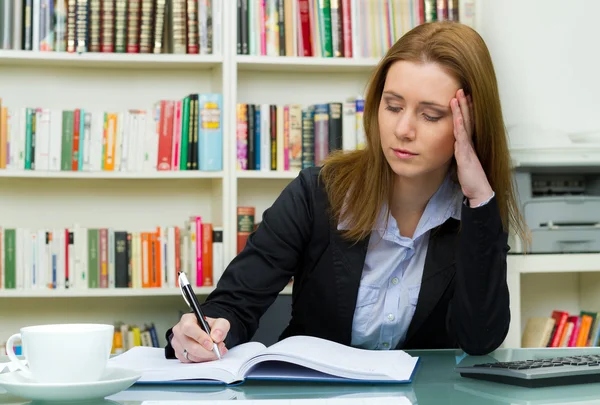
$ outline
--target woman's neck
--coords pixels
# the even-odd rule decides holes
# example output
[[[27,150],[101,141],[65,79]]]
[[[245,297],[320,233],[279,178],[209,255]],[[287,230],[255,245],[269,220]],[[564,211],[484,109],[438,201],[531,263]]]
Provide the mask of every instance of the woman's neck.
[[[409,178],[397,176],[395,181],[391,205],[390,208],[392,216],[396,219],[401,235],[411,238],[415,231],[421,217],[429,201],[443,182],[446,175],[444,172],[442,176],[436,174],[436,176],[429,176],[426,180],[422,178]]]

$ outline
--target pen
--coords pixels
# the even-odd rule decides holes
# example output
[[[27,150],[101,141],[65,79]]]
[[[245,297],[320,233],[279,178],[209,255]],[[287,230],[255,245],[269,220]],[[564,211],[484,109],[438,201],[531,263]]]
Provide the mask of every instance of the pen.
[[[201,327],[210,337],[211,331],[210,327],[206,321],[196,297],[195,293],[193,292],[192,288],[183,272],[178,272],[180,288],[182,292],[184,299],[188,305],[194,313]],[[217,344],[213,342],[213,351],[217,356],[218,359],[222,359]]]

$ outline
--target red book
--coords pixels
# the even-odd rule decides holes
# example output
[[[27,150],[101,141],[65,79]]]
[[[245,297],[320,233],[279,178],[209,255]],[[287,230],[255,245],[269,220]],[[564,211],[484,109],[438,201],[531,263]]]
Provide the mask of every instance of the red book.
[[[237,207],[237,253],[239,254],[244,248],[248,237],[254,230],[255,207]]]
[[[171,170],[172,166],[172,152],[173,130],[174,108],[175,102],[171,100],[160,100],[159,138],[157,168],[160,171]]]
[[[554,318],[556,327],[553,335],[551,339],[550,347],[559,347],[563,331],[569,315],[568,312],[562,311],[552,311],[552,318]]]
[[[196,215],[195,219],[196,233],[196,286],[200,287],[203,286],[203,250],[202,248],[203,234],[202,217]]]
[[[298,45],[298,56],[304,56],[308,57],[313,56],[313,47],[311,33],[311,26],[309,8],[309,0],[298,0],[298,15],[300,30],[300,34],[298,37],[299,42]]]
[[[351,7],[351,0],[342,0],[342,15],[343,49],[343,57],[353,57],[352,48],[352,38]]]
[[[213,286],[213,268],[212,251],[212,247],[213,241],[212,240],[213,228],[211,223],[202,223],[202,266],[203,286]]]

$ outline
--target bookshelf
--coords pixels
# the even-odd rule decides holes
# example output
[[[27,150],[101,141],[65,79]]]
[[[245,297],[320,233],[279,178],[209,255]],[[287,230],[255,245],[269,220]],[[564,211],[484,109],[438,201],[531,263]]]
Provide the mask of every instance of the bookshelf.
[[[235,229],[235,219],[227,217],[230,201],[228,191],[232,171],[228,169],[228,155],[224,154],[223,169],[216,171],[123,171],[80,171],[0,170],[0,185],[3,197],[0,224],[4,228],[53,229],[71,227],[77,224],[84,227],[134,231],[151,231],[157,226],[182,225],[191,215],[200,215],[204,221],[223,228],[225,235]],[[3,106],[18,108],[28,107],[67,110],[81,108],[89,111],[116,112],[137,109],[151,111],[155,103],[161,100],[181,100],[190,93],[220,93],[225,104],[229,100],[231,87],[230,74],[234,59],[224,50],[232,48],[231,31],[223,29],[223,22],[233,14],[227,2],[223,2],[223,9],[213,15],[214,47],[213,54],[161,54],[44,52],[0,49],[0,96]],[[160,345],[165,345],[164,334],[188,309],[177,288],[78,288],[68,289],[32,288],[0,289],[0,345],[21,327],[33,324],[59,322],[124,322],[131,325],[155,324]],[[215,287],[195,287],[200,299],[207,296]],[[223,110],[222,124],[224,134],[230,129],[230,116]],[[224,137],[222,150],[229,150],[228,138]],[[225,247],[224,257],[231,257],[231,250]],[[281,294],[291,294],[290,288],[286,288]]]
[[[190,171],[144,172],[56,172],[0,170],[0,188],[2,192],[1,227],[65,227],[74,223],[138,230],[152,228],[158,223],[181,225],[189,215],[201,215],[224,229],[224,264],[228,263],[236,254],[236,207],[247,205],[256,207],[256,222],[288,183],[298,174],[294,171],[241,171],[236,169],[236,103],[303,104],[337,101],[364,94],[366,82],[380,58],[339,58],[239,55],[236,51],[236,24],[224,24],[237,18],[236,2],[223,2],[218,22],[221,46],[213,55],[77,53],[0,50],[0,86],[3,103],[12,106],[39,106],[66,109],[82,106],[94,110],[149,108],[159,99],[180,99],[190,93],[220,92],[223,96],[223,170],[214,172]],[[80,321],[145,323],[155,322],[162,346],[164,331],[175,323],[186,308],[177,288],[133,289],[14,290],[0,289],[0,344],[21,326],[35,323]],[[557,306],[568,309],[600,308],[596,293],[600,287],[600,254],[562,255],[512,255],[508,256],[508,280],[511,296],[511,324],[505,347],[519,347],[523,328],[528,317],[546,315]],[[520,152],[514,155],[516,164],[542,155]],[[482,28],[483,2],[479,1],[474,26]],[[201,298],[209,294],[213,287],[195,287]],[[597,152],[585,151],[596,161],[600,161]],[[564,153],[556,153],[556,159],[564,159]],[[291,288],[287,286],[282,293],[291,294]]]

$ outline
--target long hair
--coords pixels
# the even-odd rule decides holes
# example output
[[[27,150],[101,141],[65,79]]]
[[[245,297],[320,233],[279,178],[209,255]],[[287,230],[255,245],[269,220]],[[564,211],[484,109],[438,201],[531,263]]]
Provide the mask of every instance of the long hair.
[[[521,216],[513,187],[510,156],[495,72],[489,51],[480,35],[470,27],[456,22],[445,21],[421,24],[405,34],[391,47],[375,69],[369,82],[365,98],[363,121],[366,143],[364,149],[348,152],[338,151],[329,155],[322,165],[321,174],[329,199],[332,215],[336,220],[348,224],[342,235],[356,242],[369,235],[377,219],[382,205],[390,201],[394,174],[385,158],[381,147],[378,123],[378,110],[388,70],[392,64],[398,61],[406,61],[420,63],[436,63],[455,78],[466,94],[472,96],[474,128],[473,141],[475,150],[492,188],[495,192],[504,229],[508,230],[511,225],[524,242],[528,240],[527,228]]]

